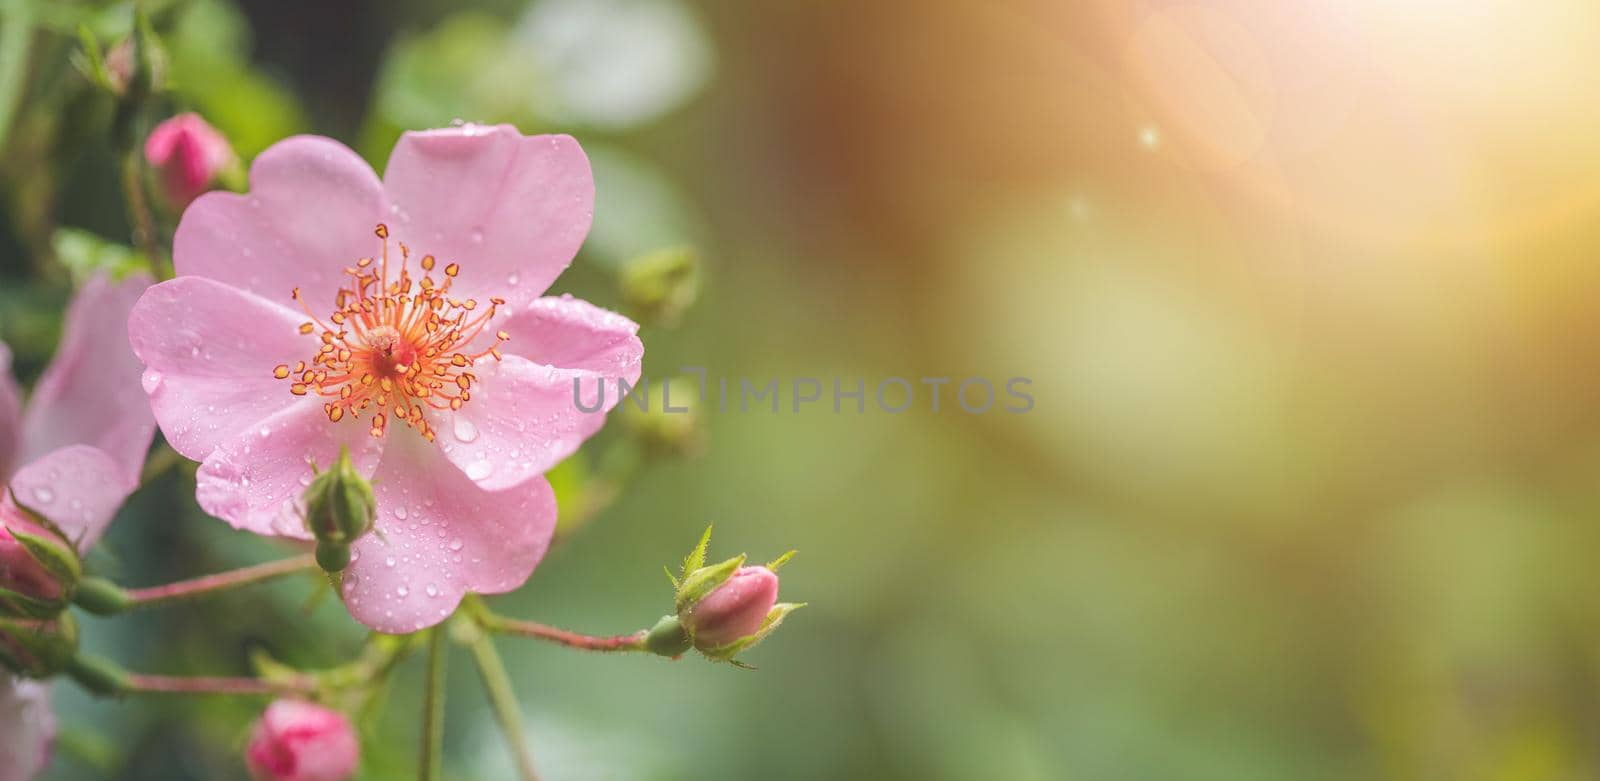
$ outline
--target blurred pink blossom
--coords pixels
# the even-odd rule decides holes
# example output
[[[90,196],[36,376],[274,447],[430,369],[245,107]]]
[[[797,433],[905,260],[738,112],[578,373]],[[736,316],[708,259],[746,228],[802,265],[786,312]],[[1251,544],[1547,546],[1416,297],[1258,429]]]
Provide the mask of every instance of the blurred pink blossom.
[[[315,704],[292,700],[279,700],[269,706],[255,727],[246,751],[246,761],[252,775],[258,781],[344,781],[354,775],[359,759],[359,743],[351,724],[343,714]]]
[[[159,173],[168,201],[181,209],[210,188],[220,173],[235,161],[234,152],[225,137],[196,113],[185,113],[168,118],[157,125],[145,140],[145,156],[148,164]]]
[[[354,617],[381,632],[411,632],[442,621],[468,592],[502,593],[524,583],[544,554],[556,522],[556,501],[543,475],[601,427],[605,414],[579,412],[573,398],[573,380],[606,377],[637,381],[643,349],[632,321],[569,296],[540,297],[571,261],[591,225],[594,188],[587,157],[570,136],[523,136],[511,126],[465,126],[403,135],[381,180],[355,152],[327,138],[304,136],[281,141],[254,160],[249,193],[208,192],[185,212],[174,240],[177,278],[152,287],[135,308],[129,327],[134,350],[147,366],[143,384],[169,444],[199,462],[197,498],[202,508],[242,530],[308,539],[299,501],[317,465],[327,466],[347,447],[357,471],[373,483],[378,509],[375,530],[354,544],[342,591]]]
[[[69,538],[85,549],[99,538],[135,485],[156,426],[147,404],[136,391],[140,368],[125,340],[125,322],[134,301],[149,284],[149,277],[136,275],[116,284],[98,276],[83,285],[68,310],[61,344],[36,385],[25,409],[11,370],[11,353],[0,343],[0,480],[8,489],[0,497],[0,522],[4,527],[40,531],[14,504],[12,494],[56,523]],[[0,777],[0,781],[27,781],[46,765],[55,728],[45,684],[16,680],[0,672]],[[16,543],[9,533],[0,528],[0,586],[33,582],[40,575],[9,555]]]
[[[696,645],[704,649],[722,646],[758,632],[776,602],[779,589],[779,579],[776,573],[764,566],[747,566],[739,569],[727,580],[688,610],[687,621]]]
[[[38,682],[15,679],[0,671],[0,761],[0,781],[28,781],[43,770],[49,761],[56,730],[56,721],[49,704],[48,687]]]

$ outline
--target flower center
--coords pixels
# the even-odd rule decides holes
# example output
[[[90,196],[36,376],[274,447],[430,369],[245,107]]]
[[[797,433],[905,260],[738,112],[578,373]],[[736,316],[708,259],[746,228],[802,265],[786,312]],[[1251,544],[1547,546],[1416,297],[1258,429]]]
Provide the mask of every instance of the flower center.
[[[435,430],[428,417],[430,411],[458,410],[469,401],[477,376],[470,370],[486,355],[501,360],[500,344],[509,339],[505,331],[497,331],[493,344],[476,352],[466,352],[506,301],[494,297],[485,311],[477,313],[478,301],[453,299],[448,292],[460,269],[456,262],[444,266],[442,282],[431,277],[437,262],[431,254],[421,257],[422,279],[413,281],[409,269],[410,249],[398,241],[401,263],[396,278],[390,280],[388,228],[380,223],[374,232],[382,242],[381,260],[363,258],[343,272],[350,280],[336,292],[334,307],[326,322],[314,316],[297,287],[292,296],[312,319],[298,327],[301,334],[317,333],[322,345],[309,361],[274,367],[274,378],[291,381],[290,392],[302,396],[313,393],[330,400],[323,405],[330,422],[358,418],[372,409],[370,434],[382,438],[391,415],[419,432],[427,441],[435,440]]]

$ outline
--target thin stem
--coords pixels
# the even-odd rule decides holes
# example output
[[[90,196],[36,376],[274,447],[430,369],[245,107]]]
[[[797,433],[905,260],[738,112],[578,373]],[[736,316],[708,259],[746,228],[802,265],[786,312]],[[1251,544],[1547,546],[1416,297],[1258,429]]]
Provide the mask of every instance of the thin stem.
[[[647,631],[643,630],[628,635],[606,636],[594,636],[582,634],[536,622],[509,618],[486,613],[477,617],[480,623],[487,631],[533,638],[577,649],[601,652],[617,652],[646,651],[645,642]]]
[[[146,607],[250,585],[301,572],[313,570],[317,566],[313,555],[308,554],[164,585],[127,591],[130,609]]]
[[[244,677],[186,677],[134,674],[129,673],[125,679],[125,691],[129,693],[152,694],[203,694],[272,696],[288,694],[311,694],[316,689],[310,680],[274,681]]]
[[[430,632],[430,646],[425,694],[419,775],[420,781],[438,781],[442,775],[442,755],[445,685],[448,648],[443,630],[437,627]]]
[[[122,183],[136,242],[144,253],[152,276],[159,281],[165,277],[160,249],[156,241],[155,223],[143,185],[140,151],[136,148],[127,150],[124,161]]]
[[[494,645],[492,636],[479,631],[470,642],[470,647],[487,693],[497,722],[514,757],[522,781],[538,781],[531,752],[527,744],[519,706],[503,662]]]

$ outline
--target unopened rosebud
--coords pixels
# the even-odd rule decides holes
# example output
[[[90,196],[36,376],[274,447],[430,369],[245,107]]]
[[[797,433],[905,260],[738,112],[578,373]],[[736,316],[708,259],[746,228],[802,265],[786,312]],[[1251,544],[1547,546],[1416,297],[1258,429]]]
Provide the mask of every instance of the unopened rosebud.
[[[77,552],[47,519],[17,504],[10,496],[0,502],[0,617],[46,619],[54,616],[66,607],[81,576],[81,563]]]
[[[687,641],[684,647],[691,646],[713,661],[726,661],[744,666],[733,658],[740,652],[757,644],[777,628],[787,614],[805,605],[776,602],[779,586],[777,571],[794,555],[792,551],[763,566],[745,566],[746,557],[741,555],[707,567],[704,562],[711,535],[709,527],[696,547],[685,560],[682,577],[671,577],[676,589],[676,617],[668,616],[647,636],[646,647],[663,655],[675,655],[657,650],[657,646],[672,648],[678,631]]]
[[[146,160],[159,174],[167,200],[176,208],[180,209],[211,188],[219,176],[236,161],[234,153],[225,137],[197,114],[185,113],[163,120],[147,137],[144,149]]]
[[[0,665],[17,675],[29,678],[47,678],[69,669],[77,651],[77,632],[76,625],[70,613],[64,613],[48,621],[21,619],[0,619]]]
[[[359,743],[351,724],[342,713],[314,704],[295,700],[279,700],[269,706],[255,727],[246,750],[246,762],[255,781],[345,781],[354,775],[359,761]]]
[[[642,322],[670,327],[674,326],[698,297],[699,287],[697,255],[692,248],[678,247],[654,251],[631,260],[625,265],[619,280],[622,297],[630,314]]]
[[[318,541],[316,554],[319,565],[327,572],[340,572],[348,566],[350,559],[349,546],[372,528],[376,515],[376,502],[370,483],[359,474],[350,459],[348,449],[342,449],[339,457],[329,469],[316,474],[304,495],[307,527]]]
[[[777,602],[779,579],[776,573],[762,566],[748,566],[741,568],[703,599],[687,609],[684,618],[697,649],[706,650],[718,648],[758,632],[769,613]]]

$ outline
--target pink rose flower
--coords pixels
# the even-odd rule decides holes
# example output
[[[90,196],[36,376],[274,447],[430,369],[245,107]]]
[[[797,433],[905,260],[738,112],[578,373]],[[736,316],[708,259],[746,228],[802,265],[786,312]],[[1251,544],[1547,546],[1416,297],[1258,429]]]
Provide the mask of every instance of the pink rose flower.
[[[611,393],[602,412],[584,413],[574,402],[574,381],[583,381],[587,404],[599,377],[637,380],[643,350],[632,321],[574,298],[540,296],[572,260],[590,225],[594,192],[588,159],[570,136],[523,136],[510,126],[469,126],[405,134],[393,151],[382,180],[353,151],[325,137],[292,137],[265,151],[252,165],[249,194],[208,192],[186,210],[175,237],[176,279],[153,286],[135,308],[129,327],[134,350],[147,366],[143,385],[170,445],[201,463],[196,499],[207,512],[255,534],[309,538],[298,502],[317,465],[330,465],[346,447],[359,474],[372,480],[378,509],[375,530],[355,543],[342,590],[352,616],[381,632],[411,632],[437,623],[451,613],[466,592],[501,593],[522,585],[540,561],[554,529],[556,506],[544,474],[599,429],[617,398]]]
[[[779,576],[770,569],[760,566],[749,566],[741,568],[688,611],[687,622],[696,645],[703,649],[717,648],[758,632],[776,602],[779,589]]]
[[[344,781],[354,775],[359,759],[359,743],[351,724],[343,714],[311,703],[292,700],[279,700],[269,706],[256,726],[246,750],[246,761],[253,778],[259,781]]]
[[[147,137],[144,152],[148,164],[159,173],[166,196],[171,203],[180,209],[211,188],[218,175],[234,162],[234,153],[225,137],[196,113],[184,113],[167,119],[158,124]]]
[[[16,679],[0,672],[0,761],[0,781],[29,781],[48,765],[56,729],[56,722],[49,703],[47,686],[41,683]]]

